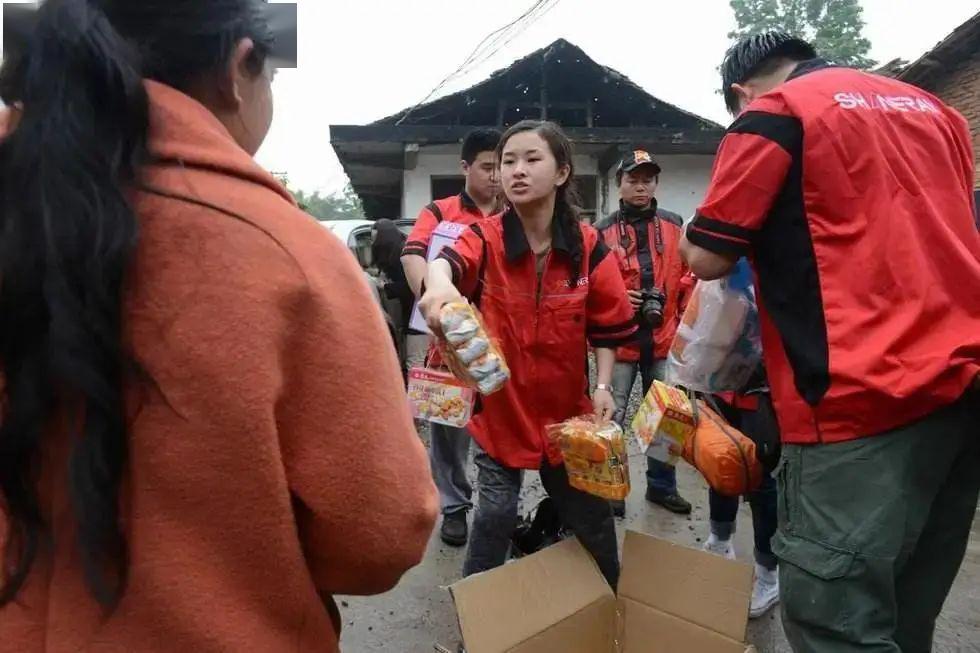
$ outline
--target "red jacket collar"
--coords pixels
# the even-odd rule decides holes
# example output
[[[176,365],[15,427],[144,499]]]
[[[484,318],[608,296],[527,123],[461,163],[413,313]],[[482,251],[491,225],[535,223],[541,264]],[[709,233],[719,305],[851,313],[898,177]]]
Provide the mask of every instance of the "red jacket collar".
[[[192,98],[171,87],[147,79],[145,84],[149,99],[149,136],[148,149],[153,163],[211,170],[266,187],[295,205],[293,197],[278,180],[258,165],[233,139],[230,133],[208,109]]]

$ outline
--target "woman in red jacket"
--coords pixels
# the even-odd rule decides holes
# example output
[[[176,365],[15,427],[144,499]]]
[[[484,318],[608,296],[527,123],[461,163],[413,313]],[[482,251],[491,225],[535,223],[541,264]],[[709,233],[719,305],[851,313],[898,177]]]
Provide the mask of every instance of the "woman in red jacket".
[[[467,230],[452,249],[446,248],[430,268],[421,310],[436,331],[441,307],[464,296],[482,310],[489,330],[497,340],[513,376],[503,390],[482,399],[482,411],[474,418],[470,429],[479,447],[475,458],[479,473],[479,499],[464,572],[468,575],[504,564],[516,522],[523,469],[539,470],[544,487],[554,499],[563,520],[595,558],[613,588],[618,580],[618,555],[612,514],[608,501],[571,488],[560,457],[547,452],[545,427],[591,411],[608,421],[615,408],[610,386],[616,347],[634,338],[636,328],[626,290],[614,258],[595,230],[579,221],[573,193],[574,176],[571,143],[556,124],[525,120],[505,133],[498,148],[502,182],[511,209]],[[588,397],[587,350],[590,341],[596,352],[598,381],[591,403]]]

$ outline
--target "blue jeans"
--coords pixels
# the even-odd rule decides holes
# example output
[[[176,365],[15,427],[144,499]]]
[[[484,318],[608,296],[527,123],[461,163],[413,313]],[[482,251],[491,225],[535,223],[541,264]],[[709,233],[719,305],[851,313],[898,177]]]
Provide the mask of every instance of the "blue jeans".
[[[469,511],[472,507],[472,487],[467,475],[468,458],[472,440],[468,432],[463,429],[430,423],[430,461],[433,477],[440,495],[441,511],[443,515]]]
[[[777,568],[777,559],[772,550],[771,541],[778,527],[777,486],[775,479],[771,475],[766,474],[759,488],[745,496],[750,505],[752,514],[755,548],[755,559],[758,564],[770,570]],[[735,531],[736,518],[739,505],[739,497],[724,496],[709,488],[710,527],[712,534],[721,539],[729,539]],[[721,401],[717,403],[725,420],[750,437],[772,426],[765,423],[766,416],[759,411],[734,408]],[[761,400],[769,401],[764,396]]]
[[[463,571],[465,577],[504,565],[511,547],[511,539],[518,522],[518,511],[524,470],[507,467],[492,458],[474,442],[474,459],[478,472],[478,497],[471,536]],[[539,471],[542,485],[554,502],[563,524],[572,531],[594,559],[610,586],[615,590],[619,577],[619,563],[617,541],[612,510],[608,501],[571,487],[564,465],[551,467],[545,459]]]
[[[777,514],[777,487],[773,476],[766,475],[760,487],[745,497],[751,507],[754,536],[754,556],[757,563],[770,570],[777,568],[777,557],[772,553],[771,539],[775,535],[778,525]],[[712,534],[721,539],[730,539],[734,532],[739,504],[739,497],[724,496],[709,488],[710,526]]]
[[[613,418],[624,430],[628,427],[624,423],[630,396],[641,366],[639,362],[617,361],[614,367],[612,382],[613,392],[616,408]],[[658,460],[647,457],[647,490],[658,495],[677,494],[676,468]],[[665,376],[666,359],[655,360],[652,369],[644,370],[641,376],[644,396],[648,392],[654,380],[663,380]]]

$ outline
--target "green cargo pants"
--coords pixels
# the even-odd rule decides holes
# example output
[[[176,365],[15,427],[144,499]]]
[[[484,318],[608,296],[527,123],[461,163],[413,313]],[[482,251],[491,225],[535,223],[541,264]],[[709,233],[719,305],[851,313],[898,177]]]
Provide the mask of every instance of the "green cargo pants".
[[[777,474],[779,495],[779,530],[773,540],[773,551],[780,560],[781,599],[785,632],[795,652],[923,653],[930,651],[935,623],[964,556],[980,492],[980,393],[971,390],[962,400],[920,421],[880,435],[841,443],[807,446],[785,445]]]

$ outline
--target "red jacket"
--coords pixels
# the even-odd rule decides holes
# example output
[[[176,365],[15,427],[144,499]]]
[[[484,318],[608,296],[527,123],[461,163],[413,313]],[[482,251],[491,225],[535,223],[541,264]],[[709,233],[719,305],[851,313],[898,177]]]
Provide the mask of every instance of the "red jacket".
[[[413,255],[426,259],[432,235],[442,221],[467,225],[472,225],[487,218],[464,189],[460,194],[437,200],[424,207],[420,212],[402,251],[402,256]],[[436,345],[432,341],[426,359],[426,365],[437,369],[443,365],[441,355]]]
[[[900,81],[814,61],[801,63],[786,83],[754,101],[731,126],[720,147],[707,195],[687,233],[692,244],[730,256],[748,255],[756,273],[766,368],[784,441],[801,444],[844,441],[886,432],[921,418],[957,400],[980,371],[980,239],[973,217],[974,159],[966,120],[936,97]]]
[[[653,208],[646,210],[626,208],[615,212],[598,226],[607,246],[613,252],[628,289],[637,290],[645,288],[642,269],[652,269],[652,283],[667,295],[663,326],[652,333],[651,337],[655,360],[666,358],[681,318],[684,305],[693,285],[693,278],[689,277],[688,270],[679,253],[679,245],[682,232],[682,220],[677,214],[657,208],[655,202]],[[617,359],[621,361],[639,361],[641,347],[635,342],[617,349]]]
[[[580,223],[578,236],[558,219],[554,221],[552,247],[539,282],[535,261],[516,213],[508,212],[472,226],[451,249],[446,247],[440,256],[450,263],[456,285],[482,311],[491,335],[497,339],[513,376],[502,390],[483,399],[482,411],[470,422],[470,433],[493,459],[511,468],[540,469],[546,454],[545,427],[593,411],[588,395],[587,345],[614,348],[632,338],[636,329],[625,286],[614,259],[594,228]],[[579,256],[582,262],[572,275],[571,260]],[[560,458],[550,460],[550,464],[560,464]]]
[[[411,232],[406,241],[402,255],[416,255],[426,259],[430,242],[433,233],[439,224],[444,221],[467,225],[471,225],[482,220],[486,217],[465,190],[458,195],[437,200],[429,204],[421,210]]]

